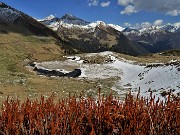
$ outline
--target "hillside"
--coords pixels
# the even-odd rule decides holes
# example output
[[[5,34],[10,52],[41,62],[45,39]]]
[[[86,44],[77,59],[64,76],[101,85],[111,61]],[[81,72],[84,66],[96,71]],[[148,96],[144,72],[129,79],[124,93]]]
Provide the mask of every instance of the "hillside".
[[[179,55],[178,51],[174,50],[157,54],[151,54],[135,57],[124,54],[138,55],[139,53],[146,52],[145,50],[126,38],[122,33],[118,31],[121,27],[113,25],[108,25],[102,22],[98,22],[90,23],[76,18],[67,16],[62,18],[66,23],[58,27],[57,33],[25,14],[4,4],[0,3],[0,67],[0,104],[8,97],[23,100],[27,98],[34,99],[38,98],[42,95],[48,97],[52,94],[61,99],[68,96],[69,92],[74,93],[80,93],[82,90],[86,96],[92,96],[96,95],[97,87],[102,87],[102,94],[108,94],[111,88],[113,93],[123,99],[128,90],[123,88],[128,84],[132,86],[130,88],[137,90],[140,85],[146,90],[151,87],[154,89],[158,90],[158,93],[166,90],[175,89],[177,94],[179,87],[179,67],[175,65],[166,65],[166,63],[171,63],[175,60],[179,62]],[[106,52],[90,54],[83,54],[68,56],[64,53],[83,52],[97,52],[105,50],[110,50],[114,51],[118,50],[126,54],[110,52]],[[163,66],[154,67],[148,72],[149,66],[146,70],[145,65],[156,62],[157,63],[163,63]],[[171,81],[170,83],[160,82],[156,79],[162,80],[162,75],[166,75]],[[79,71],[79,74],[73,78],[69,75],[75,71]],[[53,17],[45,19],[49,21],[60,20],[56,18]],[[156,76],[156,70],[162,74]],[[137,75],[141,73],[145,76],[140,77]],[[70,27],[73,20],[74,24],[72,28]],[[148,82],[154,80],[155,82],[148,84]],[[81,28],[79,28],[79,24],[82,24]],[[134,61],[132,63],[126,60]],[[82,32],[82,26],[84,28]]]
[[[0,19],[1,25],[8,25],[10,24],[13,28],[13,26],[17,28],[15,29],[10,28],[6,31],[5,29],[4,32],[6,33],[15,30],[14,32],[26,35],[34,35],[38,36],[53,37],[55,40],[56,38],[56,43],[64,52],[73,53],[76,51],[68,45],[70,44],[66,43],[68,42],[63,41],[61,37],[55,32],[44,25],[40,23],[35,19],[24,13],[9,6],[3,3],[1,3],[0,6]],[[2,31],[3,33],[3,28]]]
[[[75,51],[70,48],[68,44],[64,41],[53,31],[37,21],[31,17],[17,10],[2,3],[0,3],[0,65],[0,103],[5,100],[8,96],[11,98],[18,98],[23,100],[27,98],[37,98],[42,95],[47,96],[51,95],[54,92],[58,93],[60,97],[66,96],[69,91],[73,91],[77,90],[81,91],[95,86],[82,82],[85,85],[81,88],[78,89],[74,86],[78,86],[79,82],[77,80],[65,78],[64,79],[60,79],[46,78],[38,76],[34,73],[29,70],[26,66],[30,63],[34,61],[39,61],[60,60],[64,60],[63,55],[67,52],[69,53]],[[68,89],[66,92],[62,92],[67,88],[66,84],[68,84]]]

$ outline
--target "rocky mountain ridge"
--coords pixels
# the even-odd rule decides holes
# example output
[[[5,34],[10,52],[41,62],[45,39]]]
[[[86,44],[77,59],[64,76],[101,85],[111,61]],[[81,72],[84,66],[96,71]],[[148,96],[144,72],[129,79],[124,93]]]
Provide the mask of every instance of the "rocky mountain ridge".
[[[81,52],[87,52],[85,53],[91,52],[112,51],[123,53],[131,55],[137,55],[141,54],[148,53],[142,46],[135,43],[126,38],[122,32],[123,28],[117,25],[109,24],[104,23],[106,22],[101,21],[91,22],[91,23],[69,14],[65,14],[64,16],[58,19],[55,17],[51,15],[48,17],[39,21],[44,24],[56,31],[63,39],[68,41],[71,43],[71,47],[75,48]]]
[[[124,29],[123,32],[126,36],[127,37],[131,40],[138,43],[139,44],[145,47],[149,52],[154,53],[166,50],[171,50],[175,49],[179,50],[180,48],[180,23],[177,23],[173,24],[168,24],[161,26],[153,26],[146,28],[138,30],[137,29],[129,28]]]
[[[87,29],[93,29],[97,26],[101,24],[102,24],[113,27],[115,29],[119,31],[122,31],[124,28],[118,25],[110,24],[105,24],[105,22],[101,21],[89,22],[74,16],[70,14],[66,14],[60,18],[58,18],[52,15],[46,17],[46,18],[38,20],[39,21],[48,26],[54,30],[56,31],[59,27],[59,26],[63,26],[68,28],[72,28],[72,27],[76,28]]]
[[[149,53],[154,53],[166,50],[176,49],[180,49],[180,44],[179,40],[180,32],[180,22],[178,22],[174,24],[168,24],[160,26],[152,26],[145,28],[136,28],[132,27],[124,28],[118,25],[110,24],[106,24],[106,23],[102,21],[90,22],[92,23],[83,20],[72,15],[68,14],[67,14],[62,17],[63,18],[58,18],[51,15],[48,20],[44,19],[40,21],[54,30],[63,32],[63,30],[67,31],[79,31],[77,32],[88,36],[90,36],[86,34],[92,33],[96,33],[95,30],[97,30],[96,28],[103,26],[107,28],[110,27],[125,35],[129,40],[133,41],[134,45],[135,43],[138,49],[140,46],[146,50],[146,53],[151,52]],[[70,32],[65,32],[67,33],[71,36],[74,35],[69,33]],[[79,34],[76,32],[76,36]],[[112,45],[112,43],[109,44]],[[143,52],[139,53],[142,54],[142,53]]]

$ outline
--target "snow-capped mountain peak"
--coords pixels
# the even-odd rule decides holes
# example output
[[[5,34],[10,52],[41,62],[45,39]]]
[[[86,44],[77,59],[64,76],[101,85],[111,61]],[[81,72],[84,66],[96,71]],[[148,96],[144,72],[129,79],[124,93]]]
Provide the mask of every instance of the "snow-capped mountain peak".
[[[106,26],[105,22],[101,21],[97,21],[90,23],[89,26],[94,27],[95,27],[102,25],[100,26]]]
[[[60,18],[55,17],[52,15],[49,16],[41,20],[37,20],[45,24],[46,25],[47,25],[54,30],[56,30],[60,27],[72,28],[73,27],[75,28],[90,29],[94,30],[96,27],[102,26],[106,26],[105,27],[109,26],[119,31],[123,31],[121,30],[125,29],[120,26],[112,24],[106,24],[106,23],[102,21],[98,21],[92,22],[91,23],[77,17],[70,14],[66,14]]]
[[[66,15],[65,13],[65,15],[60,18],[62,19],[80,19],[72,15],[67,13]]]
[[[55,18],[55,16],[51,14],[51,15],[43,19],[46,20],[51,20]]]
[[[149,27],[145,28],[136,27],[132,27],[124,28],[118,25],[112,24],[106,24],[105,22],[101,21],[89,22],[79,18],[73,15],[69,14],[66,14],[60,18],[54,17],[56,16],[51,15],[39,21],[50,27],[54,30],[57,30],[61,25],[61,27],[72,28],[72,27],[76,28],[89,29],[93,29],[98,26],[102,25],[103,26],[109,26],[121,32],[124,32],[126,36],[129,33],[136,33],[139,35],[141,35],[145,33],[150,33],[150,34],[158,32],[176,32],[180,31],[180,22],[174,23],[176,24],[171,24],[169,23],[165,25],[161,26],[153,26],[153,25]]]
[[[90,23],[88,22],[83,20],[70,14],[66,14],[60,18],[60,22],[69,24],[78,25],[84,25],[82,26],[87,25]]]
[[[38,21],[43,22],[48,21],[52,21],[54,19],[58,17],[55,17],[55,16],[51,14],[51,15],[48,16],[43,19],[39,19]]]
[[[110,24],[108,24],[109,26],[119,31],[123,31],[124,29],[124,28],[118,25]]]
[[[38,21],[48,26],[55,31],[57,31],[57,30],[59,26],[59,18],[58,18],[53,15],[50,15],[48,16],[43,19],[39,19]]]
[[[169,23],[165,25],[159,26],[152,26],[145,28],[138,29],[131,27],[125,28],[123,31],[126,35],[130,33],[138,33],[136,34],[141,35],[145,33],[149,33],[150,34],[158,32],[170,32],[174,33],[175,32],[179,32],[180,30],[180,22],[176,22],[178,23],[171,24]]]
[[[180,22],[178,22],[173,24],[167,23],[169,24],[163,25],[160,29],[166,30],[164,31],[175,32],[180,31]]]

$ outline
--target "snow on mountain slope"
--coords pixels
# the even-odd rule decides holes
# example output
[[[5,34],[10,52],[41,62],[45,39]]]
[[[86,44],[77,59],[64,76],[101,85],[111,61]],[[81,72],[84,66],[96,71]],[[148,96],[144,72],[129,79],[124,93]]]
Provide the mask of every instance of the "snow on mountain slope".
[[[3,20],[3,21],[8,23],[12,23],[21,15],[17,12],[12,10],[13,9],[5,8],[1,8],[0,6],[0,21]]]
[[[83,20],[79,18],[69,14],[65,14],[63,17],[59,18],[55,17],[52,15],[49,16],[43,19],[37,20],[45,24],[46,25],[47,25],[54,30],[56,30],[60,27],[71,28],[88,29],[93,29],[98,26],[100,25],[109,26],[119,31],[123,31],[121,30],[125,29],[120,26],[112,24],[106,24],[106,23],[102,21],[98,21],[92,22],[91,23]]]
[[[128,61],[122,58],[118,58],[113,52],[104,52],[100,53],[95,53],[87,54],[86,57],[93,58],[91,57],[102,56],[105,58],[110,58],[112,62],[107,62],[103,64],[92,64],[84,63],[82,58],[81,57],[71,56],[73,57],[68,57],[69,59],[64,62],[60,61],[61,62],[50,62],[40,63],[41,67],[55,69],[66,71],[66,64],[68,68],[70,63],[72,67],[74,66],[77,68],[81,69],[82,75],[78,78],[84,78],[90,80],[98,80],[112,78],[119,78],[119,79],[114,85],[111,89],[116,90],[119,95],[123,95],[127,94],[130,90],[136,93],[140,87],[141,91],[141,95],[148,96],[150,91],[153,91],[154,95],[157,95],[157,97],[161,97],[160,94],[161,93],[165,91],[169,91],[172,90],[174,94],[176,94],[180,92],[180,72],[179,70],[180,66],[178,63],[177,65],[170,63],[166,65],[162,63],[157,66],[152,66],[155,65],[149,66],[144,66],[136,64],[135,65],[133,61]]]
[[[171,32],[176,32],[180,31],[180,22],[176,22],[178,23],[171,24],[169,23],[160,27],[159,29]]]
[[[105,26],[106,28],[107,24],[103,23],[105,22],[99,21],[93,22],[86,25],[79,25],[71,23],[65,23],[62,21],[60,21],[59,24],[60,27],[68,28],[69,29],[73,28],[76,29],[87,30],[91,32],[94,32],[95,28],[101,25]]]
[[[43,19],[39,19],[38,21],[50,21],[55,18],[57,18],[53,15],[50,15],[48,16]]]
[[[87,24],[88,25],[79,25],[72,23],[66,23],[62,21],[60,21],[60,26],[62,26],[68,28],[76,28],[87,29],[94,28],[101,23],[100,22],[100,21],[95,22]]]
[[[147,33],[152,34],[159,32],[161,32],[165,33],[166,32],[170,32],[174,33],[176,32],[180,32],[180,22],[176,22],[178,23],[171,24],[169,23],[165,25],[159,26],[151,26],[146,28],[142,28],[141,30],[141,28],[137,29],[132,27],[124,29],[123,31],[125,35],[131,34],[134,33],[132,34],[136,33],[138,35],[142,35]]]
[[[121,32],[122,30],[123,32],[124,28],[118,25],[110,24],[108,24],[109,26]]]
[[[59,18],[56,17],[52,15],[48,16],[47,17],[43,19],[39,19],[38,21],[48,26],[55,31],[57,31],[57,29],[58,29],[60,24],[59,23]]]
[[[180,37],[179,39],[180,31],[180,23],[178,22],[174,24],[168,24],[161,26],[151,26],[147,28],[139,29],[127,28],[123,30],[123,34],[129,39],[141,45],[147,50],[152,53],[155,53],[167,50],[180,49]]]

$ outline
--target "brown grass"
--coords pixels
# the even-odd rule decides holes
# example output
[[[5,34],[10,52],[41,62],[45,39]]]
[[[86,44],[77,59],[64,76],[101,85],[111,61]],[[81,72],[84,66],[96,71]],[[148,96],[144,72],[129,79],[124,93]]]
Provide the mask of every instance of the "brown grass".
[[[125,58],[127,60],[135,61],[135,63],[140,63],[144,64],[149,63],[166,63],[173,59],[175,59],[180,60],[180,56],[176,55],[167,55],[169,56],[158,54],[150,54],[142,56],[140,56],[136,57],[123,54],[121,54],[115,53],[120,57]]]
[[[48,97],[54,92],[56,92],[58,98],[67,97],[69,92],[70,91],[79,93],[81,91],[95,88],[94,84],[92,84],[83,80],[78,80],[70,78],[51,78],[38,76],[33,72],[32,72],[25,67],[28,63],[28,61],[35,61],[39,62],[44,61],[60,60],[64,60],[63,53],[60,47],[54,43],[57,42],[51,37],[41,37],[30,35],[26,33],[23,35],[18,33],[23,33],[23,31],[18,32],[13,32],[13,28],[11,29],[8,27],[4,27],[0,25],[0,30],[3,29],[9,30],[9,33],[5,34],[0,34],[0,105],[6,100],[7,96],[9,96],[16,99],[17,98],[21,100],[21,101],[25,101],[27,96],[31,99],[35,99],[43,95]],[[23,60],[28,59],[27,62]]]

